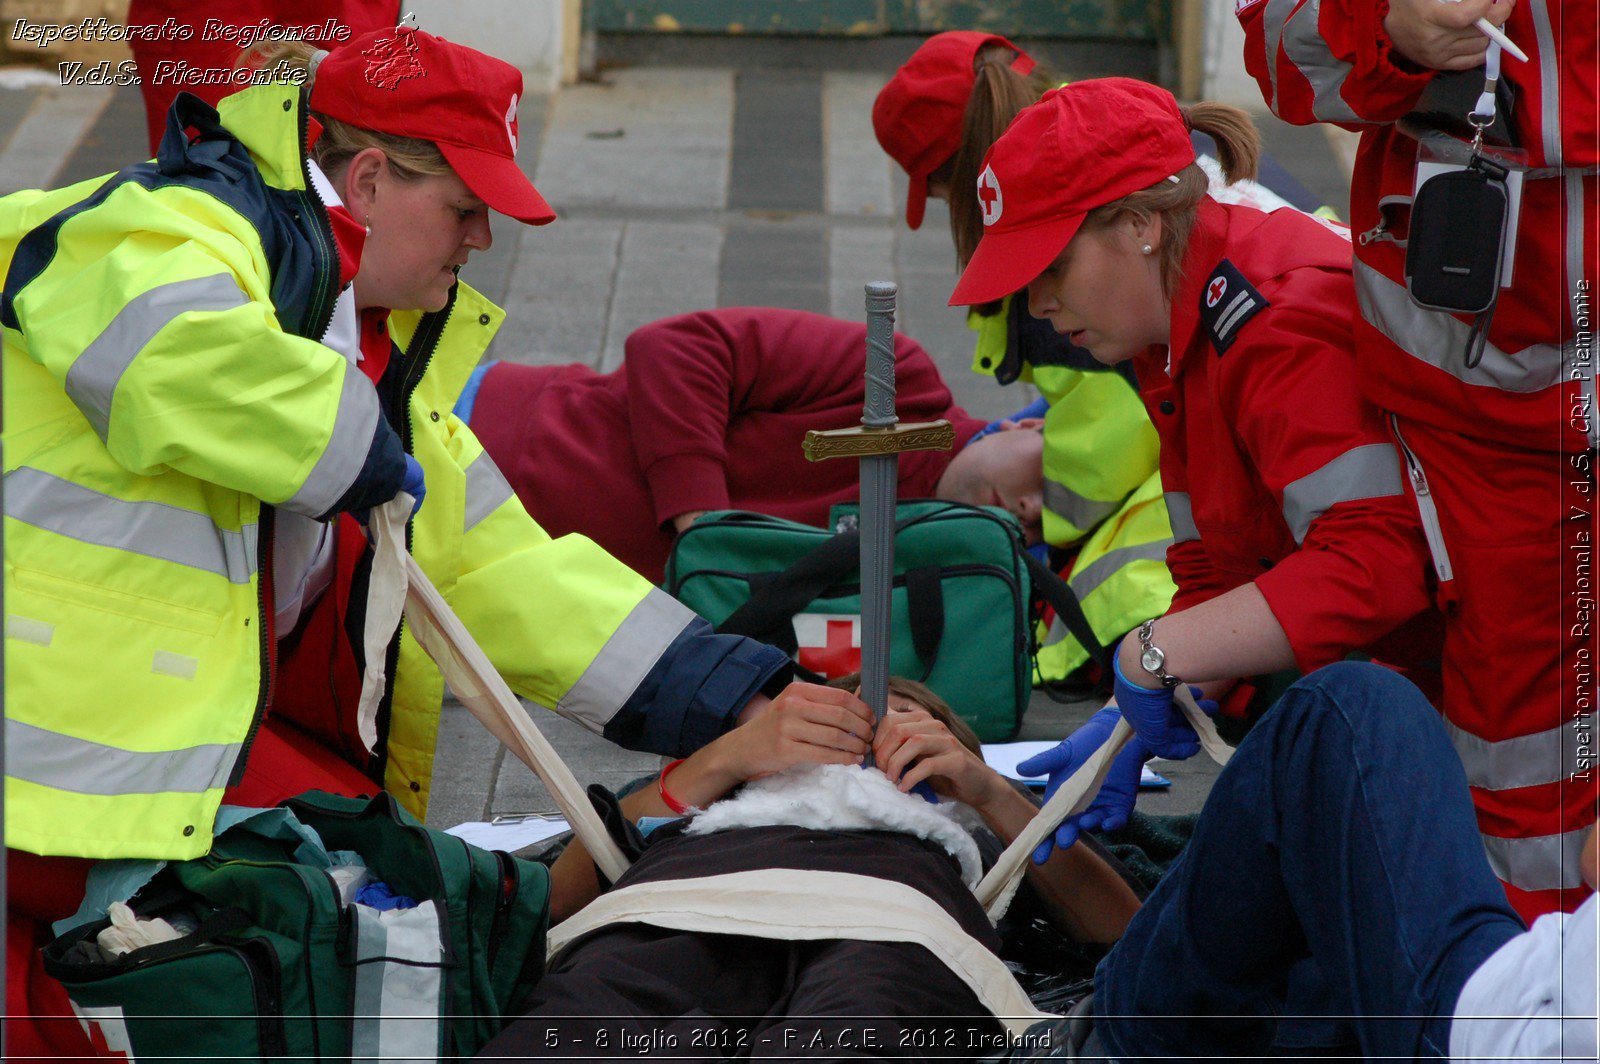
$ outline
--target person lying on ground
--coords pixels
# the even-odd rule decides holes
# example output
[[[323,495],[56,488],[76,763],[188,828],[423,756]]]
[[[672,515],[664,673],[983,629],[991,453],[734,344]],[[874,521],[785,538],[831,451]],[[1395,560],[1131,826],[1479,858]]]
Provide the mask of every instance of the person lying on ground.
[[[1248,1058],[1266,1051],[1278,1024],[1288,968],[1308,956],[1316,959],[1368,1058],[1450,1057],[1459,1060],[1596,1060],[1597,1040],[1597,915],[1592,894],[1575,913],[1542,915],[1529,930],[1510,906],[1484,854],[1463,768],[1438,715],[1416,688],[1388,670],[1368,663],[1339,663],[1301,679],[1246,737],[1213,787],[1186,852],[1157,887],[1097,970],[1094,994],[1065,1024],[1076,1056],[1083,1059]],[[1579,862],[1591,887],[1600,879],[1600,857],[1591,831]]]
[[[920,684],[893,679],[888,719],[874,732],[870,712],[851,693],[835,688],[810,688],[811,699],[788,699],[665,770],[657,783],[621,799],[620,811],[653,831],[636,845],[640,856],[614,889],[764,869],[846,872],[912,888],[947,912],[969,936],[997,952],[999,937],[971,892],[983,865],[1033,817],[1034,803],[983,762],[976,740],[938,697]],[[610,1055],[622,1041],[677,1039],[672,1051],[688,1057],[742,1049],[756,1054],[841,1049],[846,1033],[887,1053],[974,1057],[1004,1042],[997,1024],[969,988],[920,944],[835,938],[802,942],[618,922],[583,936],[558,956],[530,995],[528,1010],[482,1052],[483,1058]],[[1139,905],[1135,894],[1109,863],[1085,847],[1074,847],[1029,872],[1026,882],[1054,921],[1077,940],[1103,943],[1115,940]],[[552,870],[552,921],[566,919],[602,891],[594,868],[580,844],[572,844]],[[775,895],[779,915],[824,925],[827,918],[823,897],[807,898],[805,911]],[[924,782],[941,798],[936,805],[908,792]],[[715,914],[724,892],[705,888],[707,912]],[[881,770],[859,768],[869,748]],[[986,855],[973,837],[990,832]],[[649,817],[677,818],[653,827]]]
[[[859,425],[864,395],[865,325],[804,312],[769,308],[733,308],[684,314],[645,325],[627,337],[623,366],[604,374],[582,364],[532,367],[502,361],[478,368],[457,407],[535,520],[554,537],[573,531],[587,536],[648,579],[659,582],[676,534],[707,510],[745,509],[821,526],[832,505],[857,499],[860,479],[854,463],[807,461],[800,448],[806,431]],[[903,423],[949,419],[957,432],[955,452],[917,451],[899,457],[900,497],[935,497],[1004,508],[1016,515],[1031,542],[1038,542],[1043,488],[1041,421],[1028,418],[978,439],[984,424],[957,406],[930,356],[916,341],[896,333],[897,410]]]

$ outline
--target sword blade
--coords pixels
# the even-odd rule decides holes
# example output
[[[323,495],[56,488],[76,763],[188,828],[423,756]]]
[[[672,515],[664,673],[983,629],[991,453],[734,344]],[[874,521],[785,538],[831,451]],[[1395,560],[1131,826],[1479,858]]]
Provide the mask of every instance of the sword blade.
[[[861,697],[872,710],[876,720],[881,722],[887,707],[891,625],[892,576],[894,569],[894,510],[896,494],[898,458],[894,455],[865,457],[861,460],[860,559],[861,587]]]
[[[861,678],[863,698],[880,724],[886,712],[891,639],[890,624],[898,460],[894,454],[866,457],[861,460],[860,560],[862,637]],[[865,385],[863,425],[869,429],[889,429],[898,422],[895,408],[894,320],[897,285],[878,281],[865,286],[867,320]],[[865,764],[873,764],[870,751]]]

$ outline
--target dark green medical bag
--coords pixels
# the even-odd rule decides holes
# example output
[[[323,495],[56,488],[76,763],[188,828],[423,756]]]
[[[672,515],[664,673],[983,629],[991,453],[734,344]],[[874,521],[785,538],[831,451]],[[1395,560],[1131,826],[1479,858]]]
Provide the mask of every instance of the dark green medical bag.
[[[110,922],[103,919],[68,932],[45,948],[45,969],[64,984],[78,1014],[107,1048],[138,1060],[449,1059],[470,1057],[497,1033],[542,972],[548,913],[548,873],[544,865],[475,847],[419,823],[385,794],[367,801],[311,791],[282,804],[301,824],[314,830],[328,852],[353,851],[392,892],[416,900],[415,907],[386,910],[342,902],[334,880],[297,839],[260,833],[248,821],[220,834],[206,857],[169,865],[129,903],[139,917],[180,916],[199,926],[182,938],[143,947],[111,960],[100,959],[89,945]]]
[[[891,673],[923,682],[951,704],[985,742],[1007,741],[1016,735],[1031,694],[1033,642],[1029,577],[1019,525],[1004,511],[949,502],[905,501],[898,505],[891,615]],[[855,506],[836,506],[827,529],[749,512],[720,511],[707,514],[681,533],[668,564],[663,588],[723,631],[752,636],[787,650],[804,670],[833,678],[859,669],[859,552]]]

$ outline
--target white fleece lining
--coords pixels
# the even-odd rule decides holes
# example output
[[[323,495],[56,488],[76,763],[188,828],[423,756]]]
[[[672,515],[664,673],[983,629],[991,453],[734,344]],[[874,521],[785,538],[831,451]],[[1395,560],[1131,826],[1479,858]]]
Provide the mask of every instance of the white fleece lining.
[[[969,809],[956,803],[931,804],[919,796],[900,792],[880,769],[843,765],[803,765],[748,783],[737,795],[716,803],[694,818],[684,833],[702,835],[731,829],[764,826],[791,826],[821,830],[881,830],[912,835],[935,844],[956,859],[967,888],[974,889],[983,875],[979,853],[966,825],[974,819]]]

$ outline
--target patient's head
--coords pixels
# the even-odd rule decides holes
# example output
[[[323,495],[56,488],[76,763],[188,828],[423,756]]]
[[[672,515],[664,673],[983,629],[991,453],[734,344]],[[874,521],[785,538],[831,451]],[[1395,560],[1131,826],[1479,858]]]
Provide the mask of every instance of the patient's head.
[[[1017,516],[1029,544],[1040,542],[1042,538],[1043,450],[1042,418],[1025,418],[1015,422],[1004,422],[1000,429],[970,443],[953,457],[936,487],[938,497],[974,505],[999,506]]]
[[[893,712],[922,708],[948,729],[955,739],[975,755],[982,756],[981,743],[975,732],[942,698],[923,683],[897,676],[890,676],[888,680],[888,711]],[[827,682],[827,686],[854,691],[860,686],[860,673],[853,673]]]

